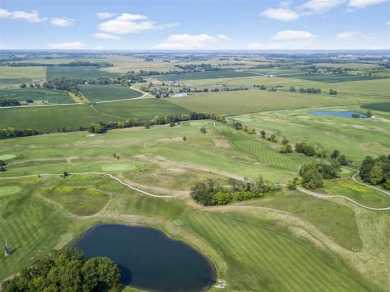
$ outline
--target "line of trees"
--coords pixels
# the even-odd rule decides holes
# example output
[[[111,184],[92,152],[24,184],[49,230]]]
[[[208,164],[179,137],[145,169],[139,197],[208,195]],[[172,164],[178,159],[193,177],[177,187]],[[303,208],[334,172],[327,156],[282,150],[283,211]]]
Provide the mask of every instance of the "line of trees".
[[[0,107],[15,106],[20,106],[20,102],[16,99],[6,98],[0,97]]]
[[[9,127],[7,128],[0,129],[0,139],[5,139],[9,138],[22,137],[38,135],[40,134],[40,132],[33,129],[26,129],[22,130]]]
[[[31,291],[112,291],[118,290],[121,286],[119,283],[120,271],[116,264],[106,257],[97,257],[86,260],[81,251],[77,249],[70,250],[65,249],[60,251],[53,251],[44,257],[36,260],[31,267],[23,269],[20,273],[9,280],[6,280],[2,285],[2,290],[6,292]]]
[[[360,169],[360,176],[363,181],[370,184],[375,185],[382,185],[386,189],[390,190],[390,154],[387,156],[383,155],[377,158],[372,158],[371,156],[367,156],[363,161]]]
[[[32,67],[37,66],[56,67],[73,67],[77,66],[78,67],[83,66],[87,66],[99,68],[113,67],[113,64],[106,62],[100,62],[80,61],[73,61],[69,63],[58,64],[40,63],[22,62],[24,63],[8,62],[2,62],[1,61],[0,66],[13,67]]]
[[[262,198],[267,193],[280,191],[281,187],[278,185],[273,184],[267,181],[260,175],[256,181],[243,180],[239,180],[232,178],[228,179],[228,181],[223,184],[211,179],[201,182],[196,183],[191,189],[191,196],[196,202],[205,206],[224,205],[228,204],[234,201],[241,201],[256,198]]]

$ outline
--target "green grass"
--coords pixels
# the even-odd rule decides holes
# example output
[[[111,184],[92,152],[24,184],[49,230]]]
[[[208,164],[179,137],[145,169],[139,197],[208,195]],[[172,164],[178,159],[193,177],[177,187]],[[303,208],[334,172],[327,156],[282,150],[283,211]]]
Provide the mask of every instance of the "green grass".
[[[92,79],[100,77],[115,77],[119,76],[118,74],[110,73],[100,70],[94,67],[86,66],[79,66],[81,67],[73,66],[48,66],[47,69],[47,80],[52,80],[58,78],[64,77],[67,79]]]
[[[68,92],[64,91],[43,89],[36,88],[30,89],[32,88],[25,88],[23,89],[14,89],[0,90],[0,97],[16,99],[20,101],[24,101],[28,99],[36,101],[37,100],[42,100],[46,101],[51,104],[55,104],[74,103],[73,99],[69,96]]]
[[[217,71],[195,72],[190,73],[172,74],[166,74],[153,76],[153,77],[162,81],[173,81],[190,80],[205,79],[226,78],[230,78],[243,77],[254,76],[255,74],[248,72],[240,72],[232,70],[229,70],[225,71]]]
[[[239,205],[260,206],[285,211],[301,219],[314,225],[322,232],[330,238],[342,246],[350,250],[359,250],[363,247],[356,221],[355,213],[352,209],[343,205],[327,200],[320,200],[311,196],[297,192],[293,192],[285,190],[281,193],[277,193],[274,197],[239,203]]]
[[[0,85],[13,84],[19,84],[32,82],[32,79],[28,78],[0,78]]]
[[[129,99],[136,98],[141,96],[143,94],[130,88],[120,86],[116,85],[83,85],[79,87],[83,95],[91,101],[107,101],[114,100]]]
[[[41,189],[40,194],[49,199],[63,206],[67,210],[72,213],[76,215],[83,216],[87,216],[92,215],[97,213],[107,204],[109,197],[105,194],[95,189],[89,188],[74,188],[66,186],[60,186],[53,189]]]
[[[274,92],[255,90],[247,91],[224,92],[214,93],[208,93],[196,94],[185,97],[172,97],[168,99],[170,102],[193,111],[202,112],[212,112],[231,115],[268,111],[282,109],[291,109],[338,105],[351,104],[351,101],[325,95],[292,94],[284,92]]]

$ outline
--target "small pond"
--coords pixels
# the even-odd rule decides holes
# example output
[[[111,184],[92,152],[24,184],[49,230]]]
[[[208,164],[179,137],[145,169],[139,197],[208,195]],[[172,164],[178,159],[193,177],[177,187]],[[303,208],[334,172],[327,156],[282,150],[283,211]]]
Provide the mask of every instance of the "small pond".
[[[106,224],[102,225],[96,225],[86,231],[80,239],[71,246],[71,248],[80,248],[84,253],[87,259],[98,256],[104,256],[110,258],[118,265],[121,270],[121,283],[149,291],[205,291],[216,281],[216,272],[214,267],[210,261],[203,255],[187,244],[180,241],[171,239],[162,232],[156,229],[145,227],[133,227],[116,224]]]
[[[316,111],[308,113],[311,115],[317,115],[334,116],[338,116],[352,118],[352,114],[356,113],[358,112],[346,111],[342,112],[332,111]],[[358,113],[360,116],[360,118],[365,118],[366,116],[366,115]]]

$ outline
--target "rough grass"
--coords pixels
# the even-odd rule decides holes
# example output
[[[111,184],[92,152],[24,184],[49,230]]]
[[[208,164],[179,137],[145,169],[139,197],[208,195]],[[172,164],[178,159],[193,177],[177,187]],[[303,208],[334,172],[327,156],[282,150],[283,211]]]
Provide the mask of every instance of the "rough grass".
[[[36,101],[37,100],[46,101],[51,104],[56,104],[73,103],[73,100],[66,91],[52,90],[36,88],[30,89],[32,88],[26,88],[22,89],[21,88],[15,89],[0,90],[0,97],[16,99],[20,101],[24,101],[28,99]]]
[[[60,186],[53,189],[41,189],[40,194],[49,199],[63,206],[67,210],[72,213],[76,215],[83,216],[87,216],[92,215],[97,213],[105,206],[108,201],[109,197],[105,194],[95,189],[89,188],[74,188],[66,186]]]
[[[381,102],[383,103],[374,103],[366,104],[362,105],[362,108],[378,111],[385,112],[390,112],[390,102],[384,102],[386,103]]]
[[[83,85],[79,86],[84,96],[86,96],[89,100],[94,101],[108,101],[113,100],[130,99],[139,97],[143,94],[130,88],[114,85]]]
[[[322,232],[337,243],[346,248],[355,251],[359,250],[363,247],[356,221],[355,213],[351,208],[328,200],[321,200],[302,193],[284,190],[282,193],[277,193],[271,198],[257,200],[239,203],[239,205],[261,206],[275,209],[285,211],[301,219],[314,225]]]

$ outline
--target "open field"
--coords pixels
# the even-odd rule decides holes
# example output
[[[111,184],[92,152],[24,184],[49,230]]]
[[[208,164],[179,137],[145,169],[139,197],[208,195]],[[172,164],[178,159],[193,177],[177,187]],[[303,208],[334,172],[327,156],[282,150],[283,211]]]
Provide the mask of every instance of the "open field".
[[[58,78],[64,77],[68,79],[92,79],[100,77],[115,77],[119,76],[118,74],[110,73],[102,71],[94,67],[90,66],[79,66],[81,67],[73,66],[48,66],[47,69],[47,80],[52,80]]]
[[[31,80],[35,79],[39,79],[44,80],[46,77],[46,67],[42,66],[35,66],[33,67],[1,67],[0,74],[0,79],[23,78],[31,79]]]
[[[386,112],[390,112],[390,102],[382,102],[380,103],[374,103],[366,104],[362,105],[363,108],[377,111]]]
[[[42,88],[22,88],[24,89],[18,88],[20,89],[14,89],[0,90],[0,97],[16,99],[20,101],[31,100],[38,101],[36,100],[45,101],[50,104],[57,104],[74,103],[73,99],[69,96],[68,92],[64,91],[54,90],[50,90]]]
[[[298,74],[294,76],[290,76],[296,78],[315,81],[331,83],[345,82],[370,80],[381,79],[381,77],[369,76],[360,76],[343,73],[333,74],[313,74],[307,73],[309,74]]]
[[[129,99],[136,98],[141,96],[143,94],[130,88],[116,85],[83,85],[79,87],[83,95],[92,101],[105,101],[114,100]]]
[[[126,101],[111,103],[98,104],[94,106],[98,111],[95,110],[90,106],[82,104],[76,105],[52,106],[48,106],[24,108],[16,108],[0,109],[0,125],[3,127],[11,127],[19,129],[34,129],[45,133],[56,132],[58,128],[64,128],[74,130],[78,129],[82,126],[88,126],[95,122],[101,122],[118,121],[124,119],[131,118],[150,119],[158,115],[166,116],[171,114],[186,113],[189,112],[179,106],[173,105],[165,100],[151,99]]]
[[[185,108],[191,111],[204,112],[212,112],[230,115],[268,111],[280,109],[291,109],[306,108],[324,106],[347,105],[354,105],[353,101],[330,96],[301,94],[297,93],[293,94],[277,91],[279,92],[259,91],[250,90],[246,91],[223,92],[213,93],[199,93],[184,97],[172,97],[166,100],[170,102]]]
[[[177,74],[169,74],[159,75],[153,76],[153,77],[162,81],[188,80],[206,79],[225,78],[246,77],[250,76],[254,76],[255,74],[248,72],[241,72],[233,70],[221,71],[223,70],[219,71],[215,71],[197,72]]]

